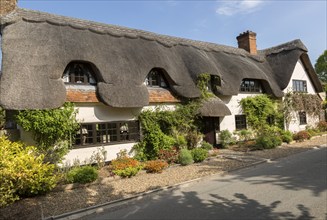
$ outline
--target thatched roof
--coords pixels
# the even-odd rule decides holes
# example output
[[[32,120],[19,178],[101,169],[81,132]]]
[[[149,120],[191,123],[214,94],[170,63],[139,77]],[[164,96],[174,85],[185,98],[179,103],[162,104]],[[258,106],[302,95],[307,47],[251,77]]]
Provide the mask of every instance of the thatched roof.
[[[199,112],[201,116],[210,117],[219,117],[228,115],[232,115],[230,111],[223,101],[217,97],[214,98],[211,98],[202,102]]]
[[[0,82],[0,105],[8,109],[34,109],[59,107],[65,102],[66,94],[66,88],[61,78],[66,67],[71,61],[86,61],[91,63],[99,70],[97,78],[101,79],[97,87],[99,99],[105,104],[115,107],[141,107],[149,104],[149,94],[144,82],[147,75],[152,68],[162,68],[169,76],[171,88],[174,94],[182,98],[193,98],[198,97],[200,93],[195,84],[197,76],[202,73],[221,76],[222,82],[218,95],[234,95],[238,94],[241,81],[245,78],[249,78],[262,80],[265,90],[277,97],[283,96],[283,86],[288,83],[298,57],[306,54],[307,50],[300,41],[293,41],[282,46],[262,51],[257,55],[252,55],[242,49],[210,43],[162,35],[144,31],[117,26],[104,24],[18,8],[13,13],[0,18],[3,56],[2,69],[3,73]],[[315,83],[318,92],[320,88],[319,84]],[[316,78],[315,74],[310,74],[311,77]]]

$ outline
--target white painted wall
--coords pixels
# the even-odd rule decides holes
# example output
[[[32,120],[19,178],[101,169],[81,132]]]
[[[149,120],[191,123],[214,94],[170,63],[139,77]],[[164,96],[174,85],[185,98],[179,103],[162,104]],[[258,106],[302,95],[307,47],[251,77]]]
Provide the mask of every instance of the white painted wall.
[[[142,109],[143,108],[115,108],[108,106],[105,105],[101,103],[75,103],[76,109],[78,110],[77,119],[81,122],[87,123],[88,122],[106,122],[115,121],[136,120]]]
[[[220,117],[220,130],[228,130],[231,132],[235,131],[236,127],[235,122],[235,115],[239,115],[242,114],[242,109],[240,106],[239,102],[244,98],[252,96],[261,95],[257,93],[252,94],[250,93],[241,93],[236,96],[223,96],[219,97],[226,105],[230,110],[232,114],[232,115],[227,116],[223,117]]]
[[[121,121],[136,120],[142,109],[143,108],[115,108],[105,105],[101,103],[75,103],[76,109],[78,109],[77,120],[83,123],[104,122],[117,121]],[[65,157],[63,164],[73,164],[74,160],[78,160],[82,163],[89,160],[93,153],[97,151],[97,149],[103,146],[90,146],[92,147],[86,147],[78,148],[70,150],[68,154]],[[131,155],[131,148],[137,143],[122,143],[124,144],[103,145],[107,153],[107,161],[109,161],[116,158],[118,151],[126,149]]]
[[[316,92],[312,83],[301,61],[302,60],[298,60],[294,69],[292,76],[288,85],[283,91],[285,93],[292,91],[292,81],[295,80],[305,80],[307,83],[307,90],[308,94],[316,94]],[[298,112],[293,112],[292,115],[292,119],[289,125],[289,126],[288,130],[292,132],[296,132],[307,129],[306,128],[306,126],[315,127],[316,125],[319,121],[319,116],[307,115],[307,124],[303,125],[300,125],[299,120],[299,116]]]
[[[73,149],[65,156],[63,163],[65,165],[73,165],[75,160],[77,160],[82,164],[88,163],[91,156],[95,153],[100,149],[102,148],[102,146],[98,146],[96,147],[87,147],[83,148]],[[126,143],[126,144],[106,145],[103,146],[107,153],[106,160],[106,161],[110,161],[117,158],[117,153],[118,153],[122,150],[126,150],[129,155],[129,156],[133,156],[132,147],[137,143]]]

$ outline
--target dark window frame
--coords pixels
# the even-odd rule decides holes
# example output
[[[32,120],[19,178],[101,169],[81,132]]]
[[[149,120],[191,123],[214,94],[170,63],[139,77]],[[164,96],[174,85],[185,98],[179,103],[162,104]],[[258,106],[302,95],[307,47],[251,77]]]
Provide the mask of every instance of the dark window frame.
[[[293,78],[292,83],[292,88],[293,92],[296,92],[307,93],[307,81],[305,80],[294,80]]]
[[[236,130],[240,130],[247,129],[247,124],[246,115],[235,115],[235,126]]]
[[[302,111],[300,111],[299,114],[299,121],[300,125],[306,125],[307,123],[307,117],[306,112]]]
[[[75,137],[74,148],[87,147],[102,145],[110,145],[124,143],[136,142],[140,140],[140,126],[138,120],[133,120],[129,121],[122,121],[104,122],[82,123]]]
[[[67,77],[69,81],[64,83],[66,84],[79,85],[95,85],[97,84],[97,80],[95,76],[96,75],[90,63],[82,62],[71,62],[65,69],[63,77]]]
[[[166,81],[163,71],[159,69],[152,69],[148,74],[146,78],[146,86],[151,87],[157,87],[166,88],[170,87],[168,85],[167,79]]]
[[[263,89],[261,81],[256,79],[243,79],[241,83],[239,91],[243,93],[263,93]]]

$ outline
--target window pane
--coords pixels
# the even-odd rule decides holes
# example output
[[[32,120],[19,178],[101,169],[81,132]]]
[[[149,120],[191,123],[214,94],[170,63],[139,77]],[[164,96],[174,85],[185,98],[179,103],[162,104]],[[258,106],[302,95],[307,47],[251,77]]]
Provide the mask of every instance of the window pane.
[[[246,116],[244,115],[236,115],[235,118],[236,129],[239,130],[246,129]]]
[[[117,135],[117,127],[116,123],[108,123],[108,130],[109,138],[109,142],[117,141],[118,140]]]

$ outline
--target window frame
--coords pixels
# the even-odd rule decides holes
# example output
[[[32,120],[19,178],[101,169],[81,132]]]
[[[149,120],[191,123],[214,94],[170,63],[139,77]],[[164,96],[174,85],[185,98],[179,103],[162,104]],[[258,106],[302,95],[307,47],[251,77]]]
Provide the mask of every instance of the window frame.
[[[307,123],[307,115],[305,111],[300,111],[299,114],[299,124],[302,125],[306,125]]]
[[[263,93],[263,89],[261,81],[257,79],[243,79],[240,85],[239,91],[242,93]],[[249,86],[246,86],[247,85]]]
[[[235,115],[235,128],[236,130],[240,130],[247,129],[247,124],[246,115],[242,114],[243,115]]]
[[[148,74],[146,78],[145,83],[147,87],[162,88],[168,88],[169,86],[168,82],[166,80],[162,70],[158,69],[152,69]]]
[[[97,83],[96,75],[93,69],[91,64],[86,62],[72,62],[67,65],[63,75],[63,79],[65,84],[74,85],[96,85]],[[65,81],[66,78],[69,81]]]
[[[307,87],[307,81],[305,80],[299,80],[293,79],[292,82],[292,88],[293,92],[307,93],[308,92]]]
[[[76,134],[75,139],[73,146],[75,148],[79,148],[96,146],[103,145],[112,145],[116,144],[137,142],[140,141],[140,137],[141,135],[140,130],[140,125],[138,120],[131,120],[127,121],[119,121],[101,122],[97,122],[81,123],[79,128]],[[123,128],[123,125],[127,125],[127,128]],[[83,145],[82,140],[87,141]]]

